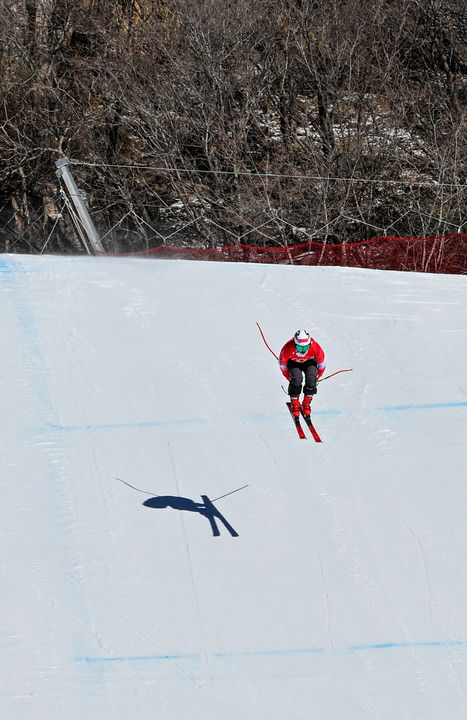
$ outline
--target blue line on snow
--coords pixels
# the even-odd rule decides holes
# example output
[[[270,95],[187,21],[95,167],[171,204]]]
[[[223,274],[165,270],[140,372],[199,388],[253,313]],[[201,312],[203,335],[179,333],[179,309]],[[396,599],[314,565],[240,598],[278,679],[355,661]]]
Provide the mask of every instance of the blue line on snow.
[[[213,657],[217,659],[223,659],[237,657],[280,656],[322,654],[341,652],[352,653],[366,651],[400,649],[414,649],[421,648],[446,649],[467,646],[467,640],[449,640],[445,641],[395,642],[355,645],[330,650],[322,647],[261,651],[246,651],[213,653]],[[153,655],[125,656],[95,657],[87,656],[74,658],[74,662],[93,664],[102,663],[156,661],[195,659],[201,659],[202,655],[194,654],[155,654]]]
[[[467,640],[449,640],[445,641],[430,641],[408,642],[397,642],[383,643],[364,645],[366,644],[351,646],[344,649],[348,651],[355,652],[369,650],[380,650],[396,648],[433,648],[450,648],[467,646]]]
[[[200,656],[196,654],[166,654],[168,655],[160,654],[162,655],[134,656],[124,656],[102,657],[103,658],[95,657],[75,657],[73,661],[81,663],[104,663],[127,662],[135,662],[153,660],[169,660],[192,659],[198,659]]]
[[[49,454],[37,445],[38,433],[42,431],[31,428],[24,433],[24,441],[36,446],[35,462],[43,464],[45,476],[44,488],[40,492],[41,500],[51,508],[51,515],[48,522],[47,537],[41,540],[45,550],[56,553],[59,547],[60,552],[56,559],[65,575],[74,579],[76,588],[71,594],[61,587],[56,592],[58,603],[66,597],[72,616],[80,620],[79,627],[91,627],[91,623],[86,598],[80,590],[81,586],[75,574],[78,565],[73,526],[71,503],[68,488],[58,464],[58,458],[52,460]],[[5,275],[4,282],[12,293],[11,310],[16,316],[16,322],[28,359],[24,372],[28,391],[29,413],[32,418],[56,417],[43,350],[42,336],[37,321],[34,304],[28,294],[21,273],[23,272],[15,260],[10,263],[0,256],[0,273]],[[74,631],[70,638],[76,646],[82,646],[81,640]],[[55,453],[61,449],[60,444],[55,443]]]
[[[167,423],[156,421],[150,421],[148,422],[122,423],[108,424],[69,425],[64,425],[48,422],[47,427],[53,430],[67,432],[101,430],[112,429],[122,429],[148,427],[156,427],[165,425]]]
[[[467,401],[461,401],[459,402],[446,402],[423,404],[412,404],[392,406],[386,406],[374,408],[377,410],[384,411],[399,411],[416,410],[435,409],[446,408],[463,407],[467,406]]]
[[[122,429],[156,427],[161,427],[188,424],[208,424],[207,418],[188,418],[169,421],[147,421],[120,423],[112,423],[77,425],[64,425],[50,422],[46,423],[48,429],[65,432],[88,431]],[[445,402],[425,404],[412,404],[392,406],[385,406],[373,408],[377,411],[392,412],[416,410],[426,410],[448,408],[467,407],[467,401],[462,401],[458,402]],[[250,415],[242,416],[244,420],[254,421],[258,422],[271,420],[272,417],[279,417],[278,413],[273,416],[263,414],[252,414]],[[344,411],[337,409],[330,409],[328,410],[318,410],[314,412],[315,416],[333,415],[334,416],[344,414]],[[366,412],[372,409],[365,409]]]
[[[338,415],[343,414],[343,410],[333,409],[330,409],[326,410],[317,410],[312,413],[315,415]]]
[[[0,256],[0,273],[5,274],[10,274],[13,272],[13,268],[11,264],[7,261],[3,259]]]
[[[168,421],[144,421],[129,423],[119,423],[76,425],[65,425],[47,422],[46,427],[52,430],[65,432],[88,431],[115,429],[146,428],[147,427],[163,427],[171,425],[198,424],[203,424],[207,422],[205,418],[193,418],[189,419],[184,419]]]

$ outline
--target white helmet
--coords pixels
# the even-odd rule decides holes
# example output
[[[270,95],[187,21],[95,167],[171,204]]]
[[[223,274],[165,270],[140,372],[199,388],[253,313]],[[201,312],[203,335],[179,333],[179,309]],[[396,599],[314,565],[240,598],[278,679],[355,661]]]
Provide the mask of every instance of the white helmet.
[[[294,341],[297,351],[302,352],[306,351],[310,344],[311,340],[311,336],[307,331],[302,329],[297,331],[294,335]]]

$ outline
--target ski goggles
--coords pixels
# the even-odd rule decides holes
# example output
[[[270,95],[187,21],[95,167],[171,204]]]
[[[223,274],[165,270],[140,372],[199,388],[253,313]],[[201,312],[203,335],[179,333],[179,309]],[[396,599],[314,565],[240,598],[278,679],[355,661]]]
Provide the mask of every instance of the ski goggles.
[[[306,344],[308,345],[301,345],[295,344],[295,346],[296,352],[301,353],[305,353],[309,350],[310,346],[310,343]]]

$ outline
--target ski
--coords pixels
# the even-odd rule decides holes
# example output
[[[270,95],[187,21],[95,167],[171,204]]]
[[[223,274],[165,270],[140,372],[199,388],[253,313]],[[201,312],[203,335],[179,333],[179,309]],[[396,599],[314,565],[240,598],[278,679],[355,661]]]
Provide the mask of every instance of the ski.
[[[312,416],[306,415],[305,415],[302,408],[300,409],[301,413],[301,414],[311,433],[316,443],[317,442],[322,442],[322,441],[317,431],[312,422],[311,417]]]
[[[293,414],[292,407],[290,402],[287,402],[286,404],[290,412],[292,418],[294,422],[298,435],[300,439],[306,439],[306,436],[304,431],[301,425],[300,420],[299,418],[294,416]]]

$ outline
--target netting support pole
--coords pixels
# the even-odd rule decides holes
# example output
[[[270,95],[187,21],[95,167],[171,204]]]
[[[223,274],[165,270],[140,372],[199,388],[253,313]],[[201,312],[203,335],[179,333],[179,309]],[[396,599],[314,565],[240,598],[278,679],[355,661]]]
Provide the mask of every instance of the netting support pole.
[[[68,158],[64,157],[56,161],[56,174],[59,179],[62,179],[66,187],[69,197],[77,213],[91,245],[95,253],[104,253],[105,251],[99,236],[85,204],[84,200],[76,184],[69,167],[69,163]]]

